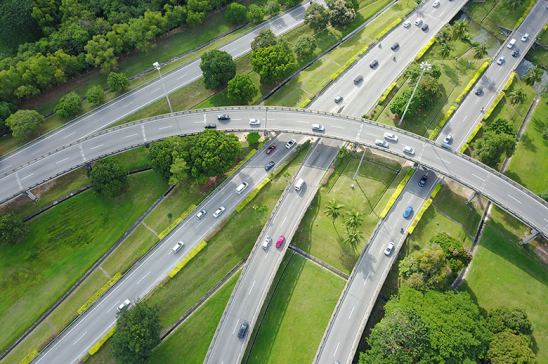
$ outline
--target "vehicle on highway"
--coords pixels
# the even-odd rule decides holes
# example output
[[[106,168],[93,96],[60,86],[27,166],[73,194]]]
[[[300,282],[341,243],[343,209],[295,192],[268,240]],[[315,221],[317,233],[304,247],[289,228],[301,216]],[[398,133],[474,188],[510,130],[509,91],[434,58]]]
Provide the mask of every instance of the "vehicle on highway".
[[[526,42],[527,41],[529,37],[529,33],[525,33],[521,38],[522,43],[523,42]]]
[[[216,129],[217,127],[216,123],[208,122],[210,123],[206,123],[205,126],[206,129]]]
[[[259,119],[251,118],[249,120],[249,125],[252,126],[259,126],[261,122],[260,121]]]
[[[407,219],[408,218],[412,215],[413,211],[413,208],[410,206],[408,206],[405,210],[403,214],[403,217]]]
[[[312,124],[312,131],[321,132],[325,131],[325,127],[321,124],[319,124],[315,123],[317,124]]]
[[[392,44],[390,48],[392,49],[390,50],[396,51],[399,47],[399,43],[397,42],[393,44]]]
[[[285,146],[287,149],[291,149],[293,146],[294,144],[295,146],[296,140],[294,139],[290,139],[285,145]]]
[[[342,102],[343,98],[343,97],[339,95],[334,98],[334,102],[338,104],[338,103]]]
[[[265,170],[268,171],[269,171],[275,166],[275,162],[273,161],[268,162],[265,166]]]
[[[304,179],[300,178],[295,184],[295,190],[298,192],[302,191],[301,190],[305,184],[305,183]]]
[[[475,95],[479,96],[483,95],[483,89],[481,87],[477,87],[479,88],[476,88],[475,93]]]
[[[507,48],[510,49],[512,49],[514,46],[516,42],[516,39],[511,39],[509,43],[507,44]]]
[[[429,29],[429,25],[425,23],[424,23],[421,28],[422,31],[427,32]]]
[[[518,49],[514,50],[512,53],[512,57],[517,58],[519,55],[520,54]]]
[[[224,206],[220,206],[213,214],[213,217],[217,218],[226,210]]]
[[[422,175],[418,183],[418,184],[420,187],[424,187],[426,185],[428,177],[427,175],[423,175],[423,177]]]
[[[184,246],[185,245],[184,242],[180,241],[179,242],[175,244],[175,245],[172,249],[173,253],[175,254],[179,252]]]
[[[496,63],[499,65],[503,65],[505,63],[505,59],[504,56],[500,56],[497,60]]]
[[[196,215],[197,218],[200,219],[207,214],[207,211],[204,209],[203,209],[199,211]]]
[[[246,190],[249,184],[248,183],[244,181],[245,182],[243,182],[239,185],[237,186],[236,191],[237,194],[241,194],[244,190]]]
[[[415,25],[419,27],[421,26],[423,22],[422,17],[421,19],[420,17],[416,19],[414,23]]]
[[[376,139],[374,143],[376,143],[374,144],[381,147],[388,148],[389,146],[389,145],[386,140],[378,139]]]
[[[403,24],[403,27],[407,29],[410,28],[411,24],[409,21],[405,21]]]
[[[394,244],[393,242],[389,242],[387,245],[387,246],[384,251],[384,253],[386,256],[390,256],[392,253],[394,249]]]
[[[230,116],[227,114],[219,114],[217,117],[217,119],[221,121],[224,120],[230,120]]]
[[[285,237],[284,235],[280,235],[280,236],[277,240],[275,246],[276,244],[276,248],[281,248],[285,241]]]
[[[369,65],[371,69],[372,68],[373,69],[377,67],[379,63],[378,64],[378,60],[374,59]]]
[[[432,5],[434,8],[438,8],[440,5],[440,1],[436,0],[432,3]]]
[[[240,326],[237,336],[241,339],[245,338],[246,335],[249,327],[249,323],[246,321],[244,321]]]
[[[353,81],[356,85],[362,82],[363,80],[363,75],[357,75],[354,79]]]
[[[404,153],[410,155],[415,155],[415,151],[413,147],[409,146],[405,146],[403,150]]]
[[[270,236],[266,236],[262,244],[262,246],[263,250],[267,251],[270,245],[271,245],[272,239]]]
[[[453,139],[453,136],[451,134],[447,134],[444,138],[442,142],[442,147],[449,148],[450,150]]]
[[[398,140],[398,136],[391,132],[385,132],[384,134],[384,138],[388,140],[393,142],[397,142]]]
[[[277,146],[276,144],[273,144],[269,146],[265,151],[266,154],[269,155],[271,154],[276,150]]]
[[[131,300],[129,299],[125,299],[117,308],[118,312],[120,312],[125,309],[131,304]]]

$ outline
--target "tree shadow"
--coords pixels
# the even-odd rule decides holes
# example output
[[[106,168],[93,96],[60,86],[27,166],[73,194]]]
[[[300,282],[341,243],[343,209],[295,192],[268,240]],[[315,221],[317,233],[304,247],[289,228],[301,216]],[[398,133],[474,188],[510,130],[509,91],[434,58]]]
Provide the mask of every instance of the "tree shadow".
[[[533,141],[529,136],[528,134],[524,134],[521,139],[520,141],[524,148],[528,150],[528,151],[535,152],[537,151],[537,147],[534,145]]]

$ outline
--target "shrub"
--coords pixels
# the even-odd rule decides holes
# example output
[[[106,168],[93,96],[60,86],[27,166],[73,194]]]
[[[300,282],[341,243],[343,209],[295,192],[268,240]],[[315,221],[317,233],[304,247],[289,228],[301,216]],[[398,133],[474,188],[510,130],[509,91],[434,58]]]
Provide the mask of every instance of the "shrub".
[[[62,97],[61,98],[56,105],[53,111],[58,115],[63,118],[68,118],[76,115],[81,112],[82,106],[82,101],[80,96],[74,92],[70,92]]]

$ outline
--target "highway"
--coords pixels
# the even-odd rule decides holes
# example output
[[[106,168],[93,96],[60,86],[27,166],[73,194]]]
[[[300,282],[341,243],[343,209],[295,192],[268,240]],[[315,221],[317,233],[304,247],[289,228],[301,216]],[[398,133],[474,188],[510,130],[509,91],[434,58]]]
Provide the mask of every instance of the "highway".
[[[284,135],[272,142],[278,145],[277,151],[268,156],[263,151],[259,152],[248,161],[243,168],[201,203],[195,211],[205,209],[208,213],[199,220],[194,214],[186,218],[171,234],[140,262],[133,266],[111,290],[55,339],[50,345],[46,347],[34,361],[36,363],[75,363],[85,355],[91,346],[101,338],[115,323],[117,308],[125,299],[129,299],[133,302],[138,299],[143,297],[167,277],[168,272],[197,244],[204,239],[208,239],[210,234],[216,230],[223,220],[227,219],[236,207],[267,175],[264,166],[268,161],[274,160],[278,166],[295,150],[296,146],[289,150],[283,146],[290,139],[291,135]],[[248,182],[250,186],[240,195],[235,192],[236,187],[243,181]],[[183,241],[185,245],[182,251],[174,255],[171,249],[179,241]],[[212,216],[213,212],[220,206],[224,206],[227,210],[217,219]],[[305,139],[299,135],[296,140],[300,143]]]
[[[405,239],[407,229],[413,220],[413,216],[409,219],[402,218],[403,212],[408,206],[412,206],[415,212],[419,211],[425,201],[430,195],[432,187],[438,182],[438,177],[430,171],[417,170],[387,216],[378,225],[353,271],[326,330],[315,359],[315,363],[351,363],[368,319],[379,293]],[[482,108],[486,109],[503,87],[510,74],[519,64],[548,18],[542,0],[540,0],[531,11],[520,27],[508,39],[516,38],[518,42],[516,46],[520,51],[520,56],[514,58],[504,42],[494,58],[498,59],[502,54],[506,59],[506,63],[501,66],[493,62],[476,85],[483,88],[484,94],[480,96],[475,95],[473,91],[464,99],[461,105],[443,129],[437,140],[438,144],[448,133],[453,136],[453,147],[457,150],[467,139],[468,135],[483,115]],[[395,243],[396,249],[390,257],[384,255],[383,251],[390,240]],[[423,174],[428,174],[428,184],[422,188],[418,186],[418,181]],[[520,42],[521,36],[526,32],[531,35],[527,42]],[[482,183],[484,187],[497,188],[485,179]],[[542,215],[544,222],[548,222],[546,212]],[[516,196],[508,195],[510,199],[517,201]],[[480,177],[473,172],[469,170],[469,175]],[[399,233],[403,227],[405,234]]]
[[[53,151],[63,146],[94,133],[118,121],[157,100],[165,97],[165,92],[170,93],[200,78],[202,74],[199,65],[202,60],[198,59],[170,72],[163,74],[161,79],[157,79],[121,96],[99,108],[93,110],[44,136],[16,150],[0,159],[0,177],[29,162],[38,157]],[[219,49],[227,52],[235,58],[243,55],[249,52],[251,48],[251,43],[261,30],[269,28],[278,36],[302,24],[304,20],[304,12],[310,4],[306,3],[259,25],[250,31]]]
[[[325,139],[321,139],[313,148],[293,181],[297,181],[301,178],[305,181],[305,185],[301,191],[297,192],[292,183],[285,191],[271,217],[260,235],[248,259],[244,270],[234,290],[220,322],[204,362],[213,363],[240,363],[262,306],[289,244],[305,213],[320,186],[320,181],[338,153],[340,146],[340,141]],[[237,334],[240,327],[246,321],[249,325],[248,333],[242,340]],[[262,249],[262,244],[267,235],[273,240],[270,247],[266,250]],[[274,245],[281,235],[285,235],[285,242],[279,249]]]

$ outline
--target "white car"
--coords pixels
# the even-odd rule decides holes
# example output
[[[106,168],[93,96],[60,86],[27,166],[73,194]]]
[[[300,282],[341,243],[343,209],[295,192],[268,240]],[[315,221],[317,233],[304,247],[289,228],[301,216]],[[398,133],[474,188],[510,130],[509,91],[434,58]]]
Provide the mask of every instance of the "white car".
[[[432,5],[434,8],[438,8],[440,6],[440,2],[437,0],[435,0]]]
[[[339,95],[334,98],[334,102],[338,104],[338,103],[342,102],[343,98],[343,97]]]
[[[213,214],[213,217],[217,218],[226,210],[224,206],[220,206]]]
[[[249,125],[253,126],[257,126],[261,123],[259,119],[251,118],[249,121]]]
[[[387,246],[384,251],[384,253],[386,256],[390,256],[392,253],[394,249],[394,244],[393,242],[389,242],[387,245]]]
[[[267,251],[270,245],[271,245],[272,239],[270,236],[267,236],[263,242],[262,246],[263,250]]]
[[[453,140],[453,136],[451,134],[447,134],[444,138],[442,142],[442,147],[449,148],[450,150]]]
[[[318,132],[323,132],[325,129],[323,125],[321,124],[312,124],[312,130]]]
[[[172,248],[173,253],[175,254],[179,252],[184,246],[185,245],[184,242],[180,241]]]
[[[526,42],[527,41],[529,37],[529,33],[525,33],[521,38],[522,43],[523,42]]]
[[[285,146],[287,149],[291,149],[294,145],[296,142],[296,140],[294,139],[290,139],[285,145]]]
[[[500,56],[497,60],[496,63],[499,65],[503,65],[505,63],[505,59],[504,56]]]
[[[415,155],[415,151],[413,147],[409,146],[405,146],[403,150],[404,153],[410,155]]]
[[[422,18],[417,18],[414,23],[415,25],[419,27],[421,26],[423,22]]]
[[[199,219],[200,219],[207,214],[207,211],[203,209],[201,210],[196,214],[196,218]]]
[[[393,142],[397,142],[398,140],[398,136],[393,133],[389,132],[385,132],[384,134],[384,138],[388,140]]]
[[[403,27],[407,29],[410,28],[411,24],[409,21],[405,21],[403,24]]]
[[[380,139],[376,139],[374,143],[376,143],[374,144],[381,147],[388,148],[389,146],[389,144],[384,140]]]
[[[131,303],[132,302],[128,299],[124,300],[117,308],[117,309],[119,312],[123,310],[128,307]]]

